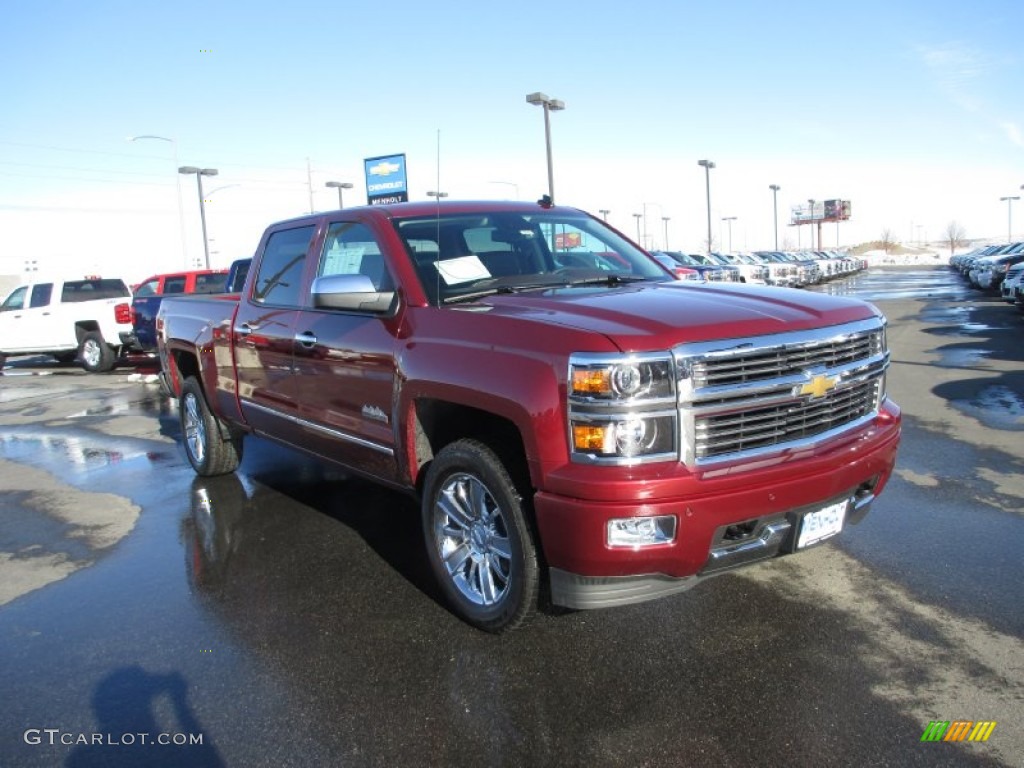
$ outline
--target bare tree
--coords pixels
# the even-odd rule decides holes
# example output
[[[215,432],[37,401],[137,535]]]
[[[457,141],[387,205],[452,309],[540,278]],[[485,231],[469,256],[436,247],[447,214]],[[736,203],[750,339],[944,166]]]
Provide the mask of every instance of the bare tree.
[[[887,256],[895,248],[897,244],[894,233],[890,228],[887,227],[882,230],[880,238],[880,244]]]
[[[966,232],[963,226],[954,220],[949,222],[944,231],[943,242],[950,248],[951,258],[956,248],[967,246],[966,236]]]

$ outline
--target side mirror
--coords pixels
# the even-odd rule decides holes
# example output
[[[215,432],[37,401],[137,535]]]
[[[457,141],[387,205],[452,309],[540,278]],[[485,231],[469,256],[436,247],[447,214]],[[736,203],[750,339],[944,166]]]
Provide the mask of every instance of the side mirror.
[[[313,305],[318,308],[365,312],[380,314],[392,312],[397,295],[395,291],[378,291],[369,277],[361,274],[352,275],[332,275],[315,278],[312,287]]]

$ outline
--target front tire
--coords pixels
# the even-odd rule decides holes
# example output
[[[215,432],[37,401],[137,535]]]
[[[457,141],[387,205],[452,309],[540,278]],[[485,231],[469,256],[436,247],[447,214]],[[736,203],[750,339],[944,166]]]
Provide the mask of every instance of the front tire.
[[[104,340],[99,332],[93,331],[85,334],[81,340],[78,354],[85,370],[92,373],[109,371],[114,367],[115,359],[114,352]]]
[[[204,478],[231,473],[239,466],[242,453],[242,442],[240,437],[234,437],[224,440],[221,435],[220,425],[208,406],[202,387],[193,376],[184,382],[179,402],[179,416],[186,454],[196,473]]]
[[[422,519],[428,559],[440,587],[453,611],[471,625],[492,633],[503,633],[522,626],[536,610],[539,587],[539,567],[521,496],[502,462],[490,448],[476,440],[464,439],[448,445],[433,460],[426,476],[422,504]]]

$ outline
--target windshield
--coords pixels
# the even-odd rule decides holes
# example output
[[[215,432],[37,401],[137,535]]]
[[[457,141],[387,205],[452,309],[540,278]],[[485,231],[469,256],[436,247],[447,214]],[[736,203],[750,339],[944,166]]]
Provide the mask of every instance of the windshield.
[[[670,279],[664,268],[630,242],[602,223],[582,213],[543,210],[529,213],[504,212],[444,214],[435,217],[397,219],[395,225],[432,303],[459,301],[492,294],[563,286]]]

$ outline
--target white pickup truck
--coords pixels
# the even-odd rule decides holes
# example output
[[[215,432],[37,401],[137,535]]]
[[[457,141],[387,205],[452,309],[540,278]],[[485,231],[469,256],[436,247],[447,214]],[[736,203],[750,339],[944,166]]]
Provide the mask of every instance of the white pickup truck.
[[[120,352],[121,332],[131,331],[131,292],[122,280],[88,277],[83,279],[42,281],[20,286],[12,291],[0,306],[0,369],[11,355],[48,354],[65,363],[78,359],[87,372],[109,371],[116,363]]]

